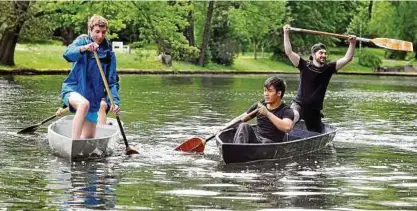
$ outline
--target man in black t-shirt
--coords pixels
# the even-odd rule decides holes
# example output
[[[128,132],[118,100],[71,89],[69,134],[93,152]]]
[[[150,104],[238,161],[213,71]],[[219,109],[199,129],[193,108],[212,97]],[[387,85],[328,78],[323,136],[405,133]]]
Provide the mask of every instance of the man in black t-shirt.
[[[300,81],[297,94],[292,103],[291,108],[294,109],[294,124],[301,118],[304,119],[307,129],[311,131],[322,132],[323,128],[321,112],[322,109],[326,91],[330,80],[333,74],[352,60],[355,48],[356,40],[356,36],[349,36],[349,47],[344,57],[334,62],[326,63],[327,53],[326,48],[324,44],[318,43],[312,46],[311,51],[310,61],[306,61],[293,51],[291,45],[289,37],[290,25],[286,25],[283,27],[284,33],[284,44],[285,52],[291,61],[300,71]]]
[[[293,110],[281,101],[284,95],[286,86],[285,81],[277,77],[269,77],[264,84],[264,99],[259,103],[255,103],[248,109],[246,113],[242,114],[239,118],[258,108],[258,112],[256,116],[257,120],[257,124],[255,128],[251,127],[251,125],[247,123],[241,123],[238,128],[234,137],[234,143],[265,143],[282,142],[284,135],[290,131],[292,127],[292,121],[294,117]],[[254,116],[250,118],[255,118],[255,114]]]

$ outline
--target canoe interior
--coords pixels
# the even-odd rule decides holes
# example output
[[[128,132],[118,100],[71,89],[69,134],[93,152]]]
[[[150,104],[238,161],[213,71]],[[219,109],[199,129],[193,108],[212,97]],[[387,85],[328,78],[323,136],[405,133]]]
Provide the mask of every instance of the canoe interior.
[[[120,138],[119,132],[116,120],[110,118],[111,125],[105,125],[97,124],[96,137],[91,139],[87,139],[71,140],[72,122],[73,116],[66,116],[53,123],[48,127],[48,137],[49,145],[53,153],[61,157],[68,158],[72,160],[85,159],[101,157],[107,156],[112,154],[116,143]]]
[[[239,163],[259,160],[274,159],[285,159],[313,152],[325,148],[333,139],[336,132],[336,128],[325,124],[325,129],[323,133],[312,132],[307,130],[303,121],[297,123],[292,131],[284,137],[284,141],[279,143],[259,144],[255,144],[251,143],[247,144],[237,144],[233,143],[233,138],[237,129],[233,128],[229,129],[222,132],[216,136],[218,147],[225,163]],[[252,127],[256,127],[256,125],[252,125]]]

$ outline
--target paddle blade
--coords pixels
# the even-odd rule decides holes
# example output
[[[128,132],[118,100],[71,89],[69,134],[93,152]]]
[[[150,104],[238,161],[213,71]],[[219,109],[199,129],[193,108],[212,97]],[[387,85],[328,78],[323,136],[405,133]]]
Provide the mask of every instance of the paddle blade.
[[[394,50],[406,51],[413,52],[413,43],[406,41],[399,40],[386,38],[376,38],[371,40],[372,42],[373,43],[378,46],[381,47]]]
[[[138,152],[134,147],[128,146],[126,149],[126,155],[139,154]]]
[[[203,152],[204,150],[205,141],[203,139],[196,137],[194,138],[192,138],[186,141],[182,144],[176,148],[174,149],[178,151],[189,152]]]
[[[38,129],[40,125],[38,123],[37,125],[33,125],[23,129],[17,132],[17,134],[21,134],[32,133]]]

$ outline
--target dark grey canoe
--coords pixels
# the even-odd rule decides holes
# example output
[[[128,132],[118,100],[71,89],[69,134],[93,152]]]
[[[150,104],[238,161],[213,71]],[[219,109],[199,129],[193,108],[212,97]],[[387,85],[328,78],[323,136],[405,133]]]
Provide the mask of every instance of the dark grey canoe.
[[[276,159],[285,159],[317,151],[326,147],[333,139],[337,130],[335,127],[325,124],[325,129],[323,133],[312,132],[307,130],[303,121],[299,121],[295,126],[293,130],[284,137],[284,142],[264,144],[237,144],[233,143],[233,138],[236,131],[236,128],[231,128],[216,135],[217,143],[220,153],[225,163],[241,163],[259,160]]]

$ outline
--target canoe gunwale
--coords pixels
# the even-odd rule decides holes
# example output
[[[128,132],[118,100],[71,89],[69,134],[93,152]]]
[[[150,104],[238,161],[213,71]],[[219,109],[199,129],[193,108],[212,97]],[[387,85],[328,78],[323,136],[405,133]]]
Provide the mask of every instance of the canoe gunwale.
[[[326,136],[336,132],[340,130],[338,129],[333,127],[329,125],[328,125],[331,129],[335,129],[333,131],[329,131],[325,133],[319,133],[316,135],[303,138],[289,141],[278,142],[272,143],[235,143],[223,142],[219,136],[224,132],[227,132],[231,130],[235,130],[235,128],[230,128],[221,132],[221,133],[216,134],[216,139],[217,141],[222,143],[222,145],[241,145],[252,146],[263,145],[261,146],[283,145],[290,144],[298,142],[306,141],[308,139],[312,139],[314,138]]]

